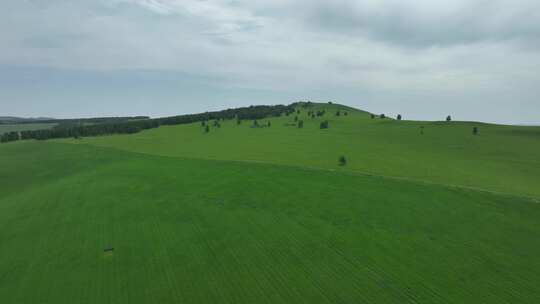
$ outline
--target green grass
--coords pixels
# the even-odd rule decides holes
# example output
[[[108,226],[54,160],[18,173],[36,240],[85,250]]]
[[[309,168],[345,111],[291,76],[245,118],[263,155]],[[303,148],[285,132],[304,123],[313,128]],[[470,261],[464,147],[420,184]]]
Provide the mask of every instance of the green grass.
[[[536,285],[540,280],[539,205],[528,200],[461,189],[345,173],[247,163],[182,159],[138,154],[88,146],[48,143],[19,143],[1,146],[2,190],[0,197],[0,297],[7,303],[367,303],[533,303],[540,300],[540,291]],[[116,248],[112,256],[105,255],[102,249],[109,245]]]
[[[480,136],[471,136],[472,123],[441,123],[370,120],[364,112],[351,113],[346,117],[331,117],[329,130],[318,130],[319,120],[306,119],[304,130],[282,126],[293,117],[272,119],[272,128],[255,129],[225,121],[220,129],[204,134],[198,124],[161,128],[132,135],[86,138],[82,140],[23,141],[0,145],[0,302],[5,303],[455,303],[540,303],[540,205],[538,201],[538,128],[480,125]],[[338,167],[338,156],[347,155],[348,166]],[[102,252],[108,245],[116,248],[112,254]],[[419,135],[419,124],[425,125],[425,135]]]
[[[254,129],[249,127],[251,122],[246,121],[238,127],[235,121],[224,122],[221,129],[213,128],[209,134],[204,134],[200,124],[163,127],[129,136],[124,135],[90,138],[80,141],[68,140],[68,142],[82,143],[156,155],[195,158],[248,161],[359,172],[370,174],[412,179],[443,184],[456,185],[518,195],[540,197],[538,182],[540,178],[540,127],[524,127],[495,125],[467,122],[426,122],[371,119],[366,112],[349,110],[349,116],[335,117],[335,110],[343,107],[338,105],[317,105],[314,109],[325,108],[328,112],[323,118],[309,119],[304,109],[299,117],[305,121],[305,127],[300,129],[283,125],[293,122],[293,116],[269,119],[272,123],[272,128]],[[348,163],[345,168],[337,168],[339,155],[346,155]],[[319,130],[319,123],[323,120],[330,120],[330,129]],[[480,134],[475,137],[472,133],[473,126],[478,126]],[[424,126],[424,134],[420,135],[420,126]]]
[[[22,124],[0,124],[0,135],[4,133],[6,133],[14,131],[27,131],[45,129],[49,129],[55,126],[57,124],[53,123],[26,123]]]

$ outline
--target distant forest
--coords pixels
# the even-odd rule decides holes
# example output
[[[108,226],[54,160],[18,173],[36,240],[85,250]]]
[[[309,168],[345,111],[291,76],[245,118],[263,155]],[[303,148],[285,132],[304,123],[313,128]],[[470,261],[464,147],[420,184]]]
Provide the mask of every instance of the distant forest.
[[[59,123],[54,127],[50,129],[4,133],[0,138],[0,142],[7,142],[19,140],[30,139],[44,140],[56,138],[77,138],[89,136],[95,136],[117,134],[133,134],[147,129],[156,128],[162,125],[170,125],[187,124],[191,123],[211,120],[246,119],[261,119],[267,117],[276,117],[285,114],[293,113],[296,104],[289,105],[277,105],[271,106],[263,105],[237,108],[218,111],[151,119],[145,116],[129,117],[98,118],[80,119],[46,120],[40,120],[39,123],[48,123],[46,122]]]

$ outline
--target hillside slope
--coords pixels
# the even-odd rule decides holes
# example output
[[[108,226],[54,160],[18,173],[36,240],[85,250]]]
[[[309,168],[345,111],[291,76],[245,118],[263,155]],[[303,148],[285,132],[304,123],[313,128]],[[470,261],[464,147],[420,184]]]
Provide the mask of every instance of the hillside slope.
[[[78,140],[61,140],[64,142],[93,145],[164,156],[260,162],[305,167],[310,167],[403,178],[525,196],[540,197],[540,188],[537,184],[540,179],[540,128],[496,125],[468,122],[434,122],[400,121],[389,119],[371,119],[369,113],[337,105],[317,104],[308,109],[300,108],[299,119],[304,121],[304,128],[300,129],[294,125],[294,115],[261,120],[261,124],[271,121],[271,128],[251,128],[252,121],[244,121],[240,126],[233,120],[221,122],[221,128],[212,128],[207,135],[199,123],[175,126],[166,126],[132,135],[105,136]],[[308,118],[307,112],[326,110],[324,117]],[[339,167],[337,161],[342,154],[347,158],[347,166]],[[320,122],[329,120],[329,128],[324,130],[319,129]],[[337,110],[349,112],[347,116],[335,116]],[[479,135],[472,135],[473,126],[479,127]]]

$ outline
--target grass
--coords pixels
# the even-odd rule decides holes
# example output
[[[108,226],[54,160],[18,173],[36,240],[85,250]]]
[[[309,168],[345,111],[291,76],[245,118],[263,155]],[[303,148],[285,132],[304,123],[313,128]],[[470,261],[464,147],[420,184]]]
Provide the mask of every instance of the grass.
[[[164,127],[134,135],[37,142],[24,141],[0,145],[0,298],[4,303],[414,303],[535,303],[540,301],[540,242],[540,203],[524,195],[535,195],[537,129],[487,125],[480,125],[480,137],[469,136],[471,123],[430,123],[372,120],[359,111],[346,117],[329,117],[330,129],[318,130],[318,120],[307,120],[303,130],[282,126],[293,118],[272,119],[272,128],[254,129],[228,122],[204,135],[199,125]],[[485,187],[495,192],[479,191],[454,185]],[[493,166],[504,169],[497,177],[489,176]],[[338,156],[347,155],[347,166],[338,166]],[[420,123],[425,125],[425,135],[415,134]],[[398,179],[381,175],[406,177]],[[114,252],[103,251],[114,246]],[[438,164],[441,159],[451,163]]]
[[[272,128],[252,129],[248,120],[239,126],[233,121],[223,122],[220,129],[212,128],[211,132],[205,135],[200,124],[163,127],[129,136],[124,135],[90,138],[83,141],[70,140],[66,142],[88,144],[156,155],[192,158],[247,161],[350,171],[468,187],[517,195],[540,197],[540,188],[537,184],[540,177],[540,128],[494,125],[469,122],[426,122],[371,119],[367,112],[349,110],[349,115],[337,117],[333,113],[343,107],[339,105],[319,105],[315,109],[327,109],[325,117],[312,119],[307,117],[307,111],[303,110],[299,118],[305,122],[303,130],[285,125],[293,122],[293,116],[268,119],[272,122]],[[338,169],[338,158],[343,154],[347,159],[347,166]],[[329,120],[330,129],[320,130],[318,125],[324,120]],[[473,126],[478,126],[480,134],[475,137],[472,133]],[[420,126],[424,126],[424,135],[420,134]]]
[[[4,133],[6,133],[14,131],[27,131],[45,129],[49,129],[55,126],[57,124],[53,123],[26,123],[22,124],[0,124],[0,135]]]

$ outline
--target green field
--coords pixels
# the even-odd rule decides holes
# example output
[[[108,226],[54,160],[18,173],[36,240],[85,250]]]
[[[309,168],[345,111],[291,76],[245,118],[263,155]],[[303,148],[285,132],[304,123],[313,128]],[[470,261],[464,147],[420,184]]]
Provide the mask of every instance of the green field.
[[[304,120],[305,127],[301,129],[283,125],[294,122],[294,116],[268,119],[272,124],[272,128],[258,129],[250,128],[251,122],[246,120],[240,127],[233,120],[222,123],[221,129],[214,128],[206,136],[199,124],[167,126],[130,136],[113,136],[89,138],[82,141],[67,140],[67,142],[88,144],[156,155],[189,158],[197,158],[257,162],[357,172],[390,177],[397,177],[449,185],[457,185],[503,193],[540,197],[540,127],[526,127],[506,126],[467,122],[424,122],[371,119],[368,113],[361,111],[348,111],[349,115],[336,117],[334,112],[344,107],[337,105],[319,105],[314,109],[323,108],[328,112],[323,118],[307,118],[307,110],[302,110],[299,119]],[[345,155],[349,163],[343,168],[337,167],[339,155]],[[328,119],[331,128],[320,131],[319,123]],[[479,127],[479,136],[472,135],[473,126]],[[420,135],[420,126],[424,126],[424,134]]]
[[[517,127],[467,123],[416,122],[372,119],[363,111],[349,111],[348,117],[329,115],[314,119],[299,115],[306,122],[303,129],[287,126],[294,116],[273,118],[271,128],[250,128],[250,122],[227,121],[205,135],[199,124],[163,127],[132,135],[106,136],[80,140],[24,141],[0,145],[0,298],[3,303],[536,303],[540,302],[540,188],[540,128]],[[320,120],[329,119],[330,129],[319,130]],[[338,166],[338,156],[346,155],[347,166]],[[339,105],[318,105],[333,112]],[[472,136],[472,126],[479,126],[480,135]],[[115,247],[113,253],[102,252],[107,246]]]
[[[16,131],[28,131],[35,130],[48,129],[53,127],[57,124],[53,123],[25,123],[21,124],[0,124],[0,134]]]

